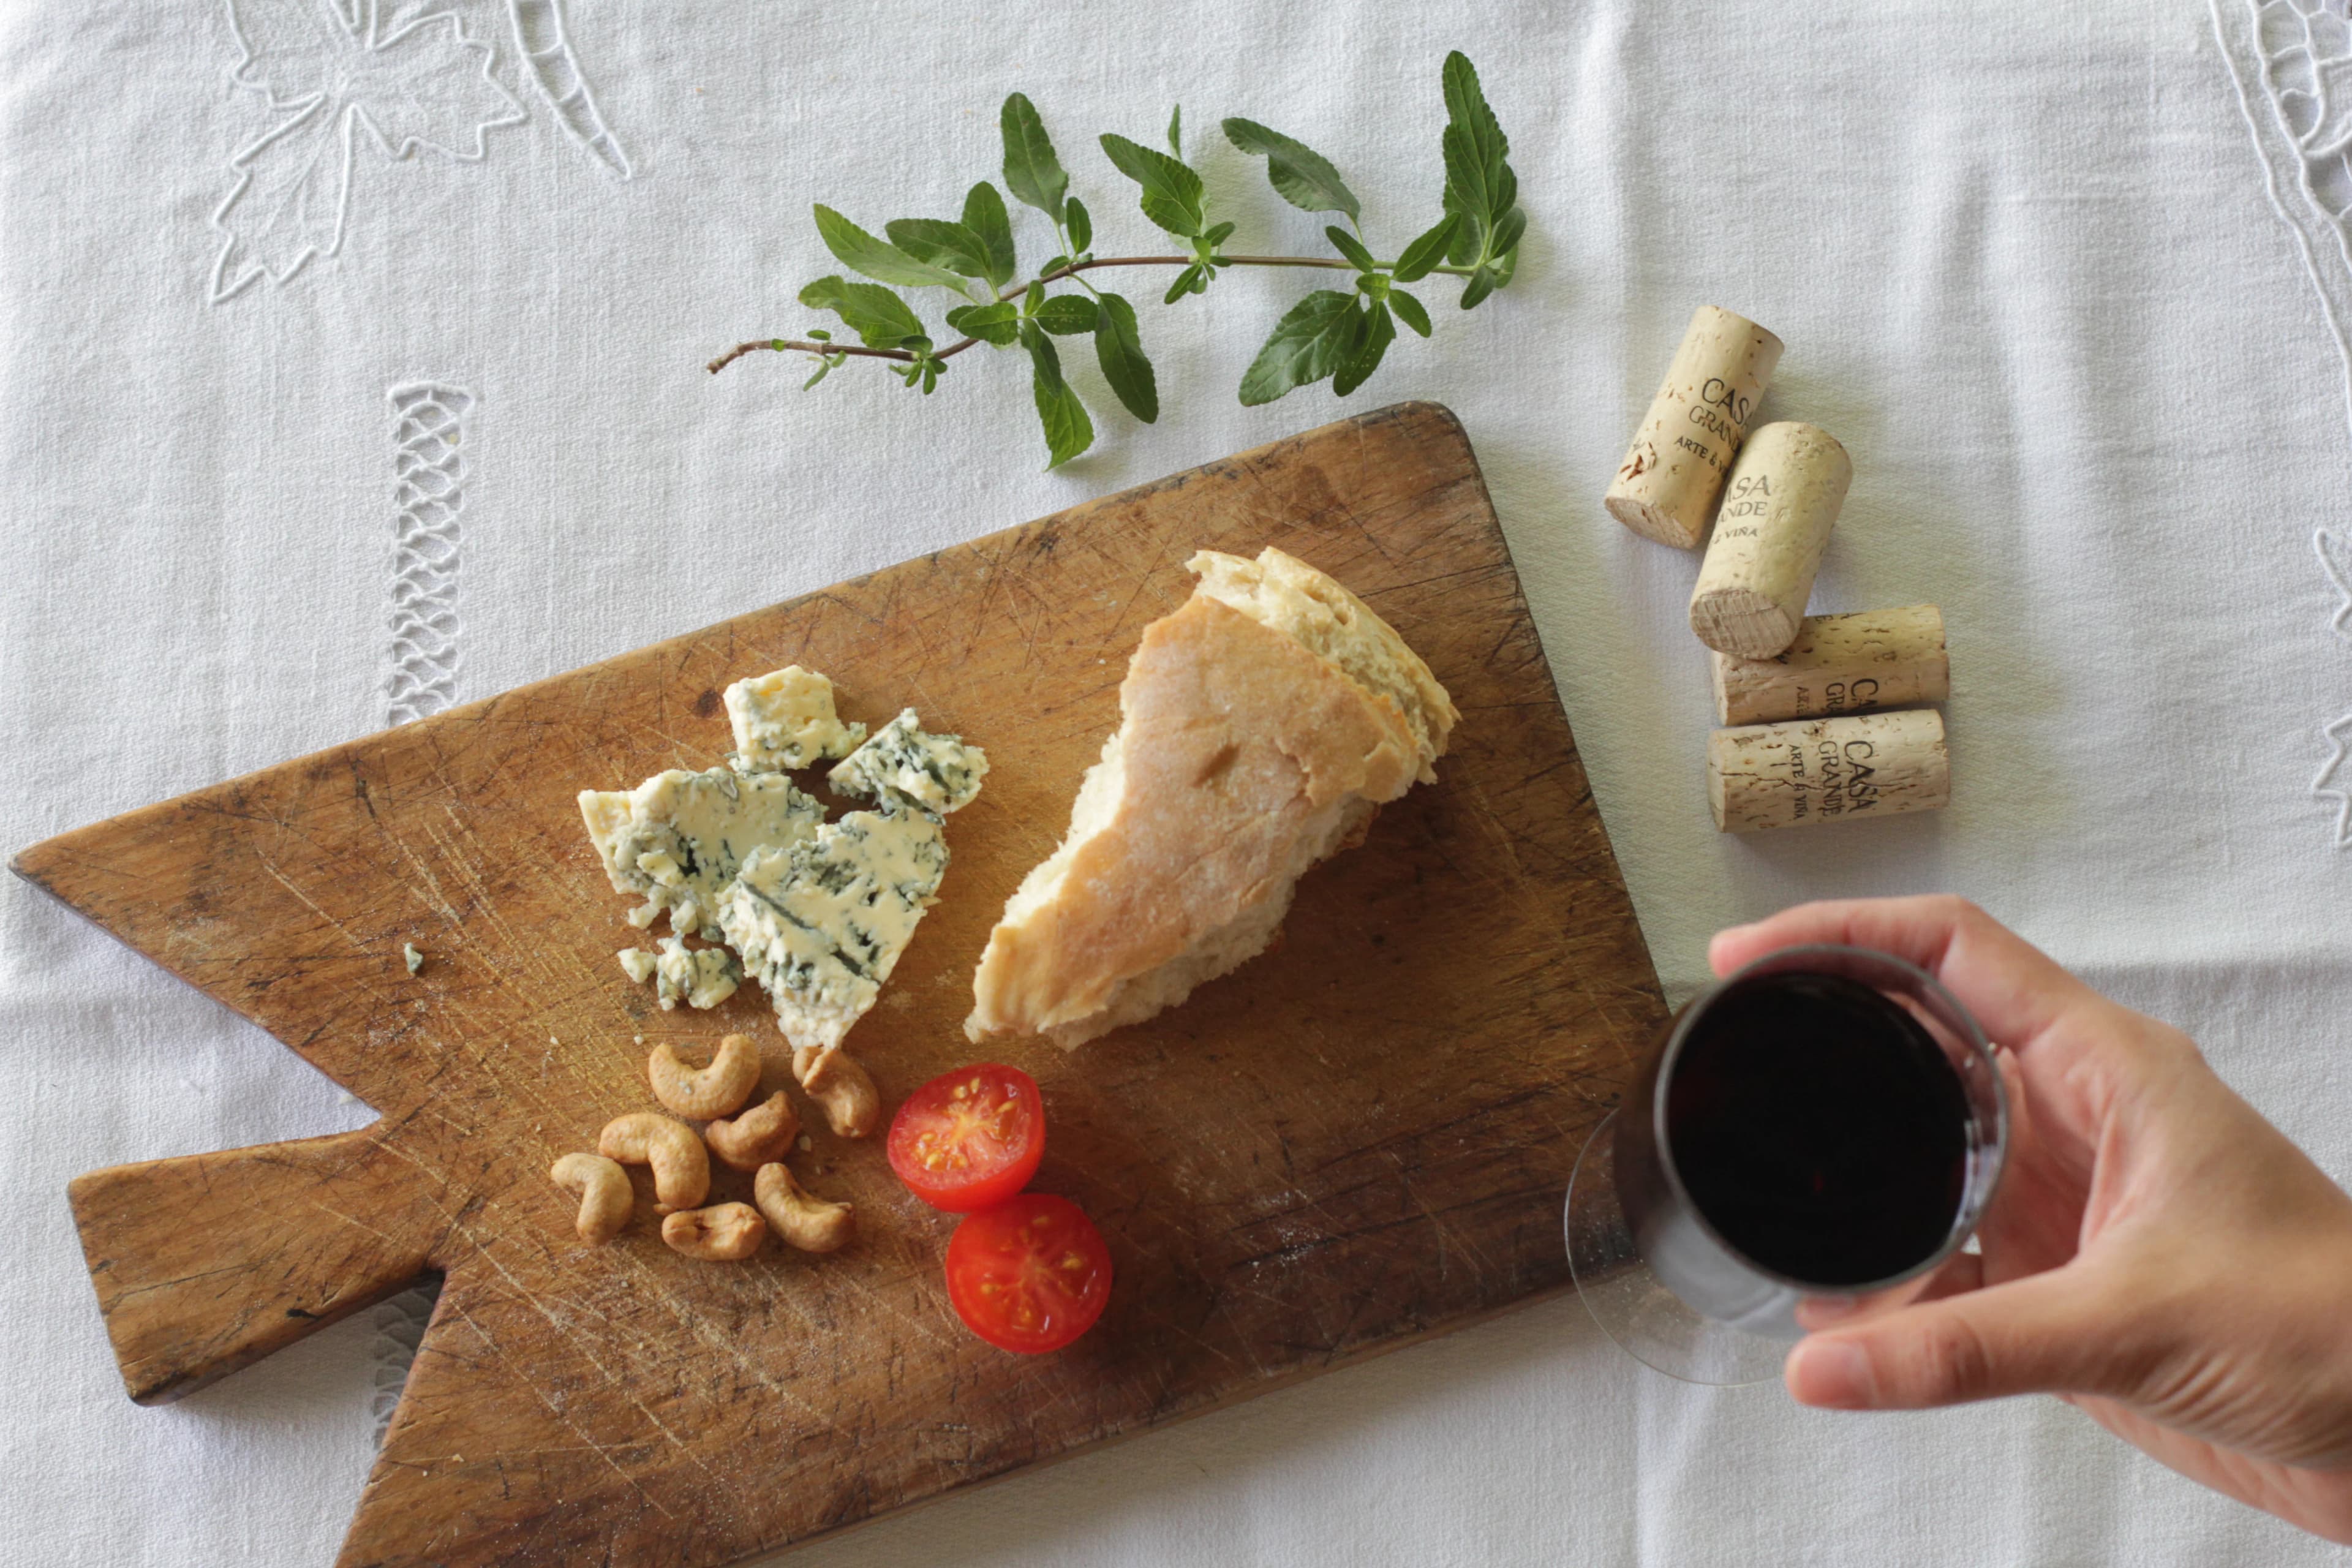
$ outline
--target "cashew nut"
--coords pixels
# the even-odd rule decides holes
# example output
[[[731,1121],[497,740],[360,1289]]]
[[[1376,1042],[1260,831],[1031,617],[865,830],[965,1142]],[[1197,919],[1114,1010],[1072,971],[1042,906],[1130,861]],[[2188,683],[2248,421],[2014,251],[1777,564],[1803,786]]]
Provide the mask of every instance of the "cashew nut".
[[[768,1228],[761,1214],[748,1204],[732,1202],[670,1214],[660,1227],[663,1239],[671,1248],[689,1258],[715,1261],[738,1261],[750,1258],[760,1247]]]
[[[684,1123],[652,1111],[626,1114],[607,1123],[599,1139],[599,1154],[625,1164],[650,1164],[654,1173],[657,1201],[655,1212],[665,1215],[698,1207],[708,1194],[709,1184],[709,1161],[701,1140]]]
[[[811,1253],[828,1253],[838,1249],[851,1239],[855,1227],[854,1205],[817,1199],[802,1188],[786,1166],[777,1162],[761,1166],[754,1178],[754,1202],[781,1239],[795,1248]]]
[[[817,1047],[800,1047],[793,1053],[793,1072],[806,1092],[824,1109],[831,1130],[838,1136],[855,1138],[869,1135],[878,1122],[880,1109],[878,1092],[865,1068],[837,1049],[828,1051]]]
[[[648,1058],[647,1071],[654,1095],[664,1107],[678,1115],[699,1120],[730,1115],[742,1107],[756,1089],[762,1069],[759,1052],[748,1035],[724,1036],[709,1066],[698,1069],[687,1068],[667,1042],[656,1046]]]
[[[628,1177],[615,1160],[598,1155],[574,1152],[559,1158],[549,1173],[553,1183],[582,1198],[575,1226],[582,1240],[593,1246],[607,1241],[626,1225],[634,1207],[634,1196]]]
[[[723,1163],[739,1171],[752,1172],[764,1163],[782,1158],[799,1131],[799,1120],[786,1094],[780,1091],[730,1121],[714,1120],[704,1129],[704,1138],[711,1152]]]

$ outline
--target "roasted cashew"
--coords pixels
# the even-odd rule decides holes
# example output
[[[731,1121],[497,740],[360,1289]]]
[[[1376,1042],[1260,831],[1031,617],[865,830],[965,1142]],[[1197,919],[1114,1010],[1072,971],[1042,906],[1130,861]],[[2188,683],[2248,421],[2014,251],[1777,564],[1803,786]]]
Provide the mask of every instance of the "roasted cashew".
[[[574,1152],[560,1158],[551,1168],[549,1175],[557,1185],[581,1197],[575,1228],[583,1242],[600,1246],[622,1229],[631,1216],[635,1199],[627,1174],[614,1160],[600,1155]]]
[[[751,1172],[766,1163],[782,1159],[799,1131],[799,1120],[785,1093],[780,1091],[730,1121],[714,1120],[704,1129],[704,1138],[711,1152],[728,1165],[739,1171]]]
[[[637,1112],[618,1117],[604,1127],[599,1140],[599,1154],[625,1164],[650,1164],[654,1173],[657,1200],[655,1212],[665,1215],[698,1207],[708,1194],[709,1184],[709,1161],[701,1140],[684,1123],[655,1112]]]
[[[762,1070],[759,1052],[748,1035],[724,1036],[710,1064],[703,1068],[688,1068],[667,1042],[656,1046],[648,1058],[647,1073],[655,1098],[667,1109],[682,1117],[701,1120],[727,1116],[740,1109],[755,1090]]]
[[[754,1180],[754,1197],[759,1209],[779,1237],[795,1248],[811,1253],[829,1253],[847,1244],[855,1231],[854,1205],[818,1199],[804,1191],[783,1163],[772,1163],[760,1167]]]
[[[741,1261],[758,1250],[769,1228],[759,1211],[741,1202],[730,1202],[707,1207],[670,1214],[660,1227],[663,1239],[671,1248],[689,1258],[716,1261]]]
[[[862,1067],[838,1049],[828,1051],[817,1047],[800,1047],[793,1051],[793,1072],[806,1092],[824,1110],[830,1129],[838,1136],[855,1138],[867,1136],[879,1121],[880,1101],[874,1081]]]

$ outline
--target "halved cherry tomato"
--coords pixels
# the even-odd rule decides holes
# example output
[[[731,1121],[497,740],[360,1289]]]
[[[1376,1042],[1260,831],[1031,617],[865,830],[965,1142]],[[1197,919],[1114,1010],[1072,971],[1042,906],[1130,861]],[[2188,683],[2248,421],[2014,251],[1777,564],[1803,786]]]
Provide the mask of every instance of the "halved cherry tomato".
[[[1059,1349],[1076,1340],[1096,1322],[1108,1300],[1112,1279],[1111,1258],[1097,1229],[1075,1204],[1055,1194],[1024,1194],[965,1217],[949,1243],[945,1268],[950,1301],[967,1326],[990,1343],[1009,1351],[1032,1354]]]
[[[896,1173],[915,1195],[941,1211],[966,1213],[996,1204],[1020,1192],[1035,1173],[1045,1148],[1045,1124],[1042,1098],[1034,1079],[1013,1068],[981,1063],[935,1078],[908,1096],[894,1117],[887,1139],[887,1155]]]

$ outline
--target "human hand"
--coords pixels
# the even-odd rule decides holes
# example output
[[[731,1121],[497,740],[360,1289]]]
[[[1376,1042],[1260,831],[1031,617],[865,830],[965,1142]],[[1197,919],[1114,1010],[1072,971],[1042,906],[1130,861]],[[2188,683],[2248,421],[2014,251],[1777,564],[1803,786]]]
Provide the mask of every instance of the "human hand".
[[[1814,903],[1717,934],[1708,954],[1718,975],[1790,944],[1832,942],[1890,952],[1932,972],[1974,1014],[1995,1044],[2012,1106],[2010,1151],[2003,1182],[1978,1234],[1982,1254],[1953,1257],[1914,1305],[1843,1326],[1819,1303],[1784,1367],[1788,1389],[1801,1404],[1847,1409],[1922,1408],[2032,1392],[2059,1394],[2116,1434],[2190,1478],[2333,1541],[2352,1543],[2352,1199],[2215,1075],[2186,1035],[2104,998],[1970,903],[1939,897]]]

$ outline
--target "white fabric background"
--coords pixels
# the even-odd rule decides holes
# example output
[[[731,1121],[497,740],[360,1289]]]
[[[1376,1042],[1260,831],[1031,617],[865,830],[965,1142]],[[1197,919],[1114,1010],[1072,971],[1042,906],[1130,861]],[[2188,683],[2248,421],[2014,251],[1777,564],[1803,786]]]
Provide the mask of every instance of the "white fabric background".
[[[338,252],[213,300],[231,157],[281,118],[230,77],[240,52],[221,5],[127,7],[17,0],[0,7],[0,847],[6,848],[364,732],[385,721],[394,537],[392,386],[435,380],[471,393],[455,632],[459,697],[478,697],[1388,400],[1433,397],[1460,413],[1481,456],[1659,968],[1677,995],[1699,981],[1709,931],[1811,894],[1965,891],[2119,994],[2196,1030],[2225,1073],[2343,1179],[2352,1175],[2352,868],[2313,788],[2352,668],[2310,540],[2346,511],[2345,376],[2291,236],[2273,215],[2221,49],[2242,1],[1981,5],[1608,0],[1554,6],[773,4],[670,7],[572,0],[572,42],[634,179],[588,156],[523,75],[498,0],[429,0],[380,22],[454,14],[511,102],[425,58],[393,133],[484,135],[478,163],[358,139]],[[2171,1476],[2050,1400],[1901,1418],[1799,1412],[1776,1390],[1697,1392],[1632,1367],[1568,1300],[813,1548],[798,1562],[1619,1563],[2303,1563],[2341,1554]],[[272,1042],[16,882],[0,889],[0,1179],[22,1207],[0,1274],[16,1331],[0,1373],[0,1563],[322,1563],[339,1541],[373,1451],[373,1330],[351,1321],[169,1409],[121,1397],[65,1208],[64,1181],[93,1166],[348,1128],[370,1114]],[[1318,231],[1210,129],[1240,112],[1301,137],[1340,164],[1389,253],[1435,215],[1439,58],[1467,48],[1510,135],[1531,225],[1517,282],[1473,316],[1446,308],[1346,405],[1320,389],[1245,411],[1231,389],[1301,276],[1234,274],[1203,300],[1142,312],[1168,414],[1137,427],[1081,366],[1103,449],[1050,476],[1017,366],[974,352],[928,402],[854,364],[803,397],[797,367],[759,355],[712,379],[701,363],[736,340],[815,325],[792,295],[832,265],[807,221],[814,199],[860,219],[947,214],[997,160],[994,108],[1015,87],[1038,102],[1110,254],[1151,233],[1090,139],[1106,129],[1152,140],[1181,97],[1213,200],[1253,251],[1308,247]],[[1948,813],[1752,841],[1717,838],[1704,808],[1705,664],[1681,622],[1695,561],[1624,534],[1597,500],[1694,303],[1751,313],[1790,344],[1766,410],[1833,429],[1857,469],[1816,608],[1937,600],[1951,622],[1956,803]]]

